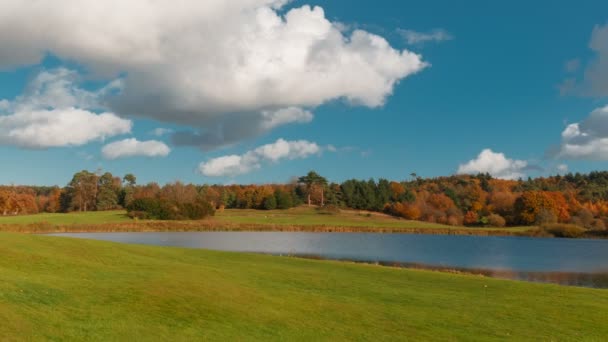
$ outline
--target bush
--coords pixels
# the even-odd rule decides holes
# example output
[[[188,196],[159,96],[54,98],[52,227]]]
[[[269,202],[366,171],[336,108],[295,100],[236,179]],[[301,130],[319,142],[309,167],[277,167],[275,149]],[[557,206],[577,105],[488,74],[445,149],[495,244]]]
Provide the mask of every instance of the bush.
[[[540,227],[545,231],[556,237],[567,238],[576,238],[581,237],[585,234],[586,230],[578,226],[570,224],[547,224]]]
[[[605,230],[606,228],[604,221],[600,219],[595,219],[591,225],[591,229],[599,231]]]
[[[549,224],[554,224],[558,222],[558,218],[556,214],[552,211],[547,209],[541,209],[537,215],[536,218],[536,224],[540,225]]]
[[[577,216],[580,221],[580,225],[586,228],[591,228],[593,224],[594,220],[594,216],[592,212],[588,209],[584,208],[579,211],[578,211],[576,216]]]
[[[197,201],[190,203],[185,203],[177,205],[177,210],[172,218],[167,218],[174,220],[197,220],[202,219],[206,217],[214,215],[215,210],[211,204],[207,202],[201,201]]]
[[[277,208],[277,201],[274,195],[272,195],[267,197],[266,197],[263,202],[263,209],[268,210],[273,210]]]
[[[129,211],[128,214],[129,217],[133,219],[138,219],[145,220],[150,219],[150,216],[147,212],[143,211]]]
[[[184,203],[175,203],[167,200],[154,198],[143,198],[134,200],[127,208],[129,216],[133,218],[145,219],[168,220],[195,220],[214,215],[214,209],[210,203],[200,200]]]
[[[451,226],[458,226],[462,225],[462,218],[458,216],[454,215],[452,215],[448,217],[447,224]]]
[[[279,209],[288,209],[294,207],[294,202],[291,194],[286,192],[279,189],[279,190],[275,191],[276,203],[276,208]]]
[[[506,224],[506,220],[501,216],[497,214],[492,214],[487,217],[488,224],[493,227],[504,227]]]

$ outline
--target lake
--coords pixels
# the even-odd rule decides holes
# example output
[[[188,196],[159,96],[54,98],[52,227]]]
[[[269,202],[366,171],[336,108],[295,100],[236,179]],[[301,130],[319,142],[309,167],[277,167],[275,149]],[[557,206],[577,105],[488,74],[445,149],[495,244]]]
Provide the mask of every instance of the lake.
[[[368,262],[399,266],[457,270],[482,274],[495,277],[583,286],[608,288],[608,240],[527,238],[523,237],[490,237],[447,235],[387,234],[369,233],[321,233],[287,232],[139,232],[135,233],[62,233],[49,235],[112,241],[126,243],[208,249],[226,251],[249,252]]]

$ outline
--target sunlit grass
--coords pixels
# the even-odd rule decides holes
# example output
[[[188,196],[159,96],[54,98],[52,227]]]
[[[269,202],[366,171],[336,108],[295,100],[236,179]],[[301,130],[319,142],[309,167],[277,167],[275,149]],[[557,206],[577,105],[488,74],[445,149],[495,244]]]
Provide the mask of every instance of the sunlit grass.
[[[208,339],[217,340],[387,340],[599,340],[608,336],[608,291],[499,280],[475,276],[390,268],[378,266],[199,250],[131,245],[66,238],[0,233],[0,335],[3,340],[155,340],[188,341]]]

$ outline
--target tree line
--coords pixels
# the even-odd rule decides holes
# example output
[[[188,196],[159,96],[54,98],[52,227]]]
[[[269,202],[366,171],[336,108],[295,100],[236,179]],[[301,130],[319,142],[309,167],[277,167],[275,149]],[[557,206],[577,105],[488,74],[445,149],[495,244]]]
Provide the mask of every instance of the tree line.
[[[608,172],[579,173],[523,180],[508,180],[496,179],[487,174],[424,178],[412,174],[410,179],[402,181],[352,179],[339,183],[332,182],[313,171],[286,184],[214,185],[185,184],[177,182],[161,186],[157,183],[139,184],[133,174],[117,177],[108,172],[91,172],[84,170],[75,174],[65,187],[0,186],[0,215],[31,214],[41,212],[62,212],[124,209],[143,199],[153,199],[172,203],[174,208],[183,208],[186,203],[207,203],[212,208],[221,210],[225,208],[270,210],[275,209],[286,209],[301,205],[329,206],[381,212],[411,220],[420,220],[451,225],[488,226],[542,225],[548,223],[570,223],[586,228],[604,230],[608,222]]]

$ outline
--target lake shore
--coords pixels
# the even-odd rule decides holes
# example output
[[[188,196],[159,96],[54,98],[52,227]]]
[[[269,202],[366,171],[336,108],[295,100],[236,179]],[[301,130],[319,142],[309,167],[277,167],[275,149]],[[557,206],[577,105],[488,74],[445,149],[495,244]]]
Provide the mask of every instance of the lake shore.
[[[244,223],[234,223],[220,222],[213,220],[203,220],[199,221],[138,221],[119,223],[82,224],[57,224],[43,223],[21,224],[0,224],[0,232],[11,232],[37,234],[56,233],[117,232],[189,232],[222,231],[296,232],[312,232],[359,233],[391,233],[414,234],[447,235],[494,236],[528,236],[525,231],[504,229],[466,228],[449,228],[373,227],[342,226],[320,225],[270,224]]]
[[[20,224],[0,224],[0,232],[9,232],[35,234],[60,233],[85,233],[108,232],[209,232],[213,231],[238,232],[305,232],[328,233],[366,233],[448,235],[477,236],[501,236],[553,238],[548,234],[539,234],[538,230],[533,229],[527,230],[515,230],[491,228],[454,228],[368,227],[339,226],[321,225],[266,224],[248,223],[229,223],[212,220],[202,220],[200,221],[138,221],[119,223],[81,224],[52,224],[46,223]],[[607,238],[605,234],[591,232],[579,238],[594,238],[598,239]]]
[[[39,234],[51,233],[122,232],[177,232],[232,231],[286,232],[387,233],[442,235],[489,236],[555,237],[538,227],[509,227],[501,228],[449,226],[440,224],[399,219],[388,215],[363,211],[343,211],[332,215],[322,214],[311,208],[301,207],[288,210],[272,210],[268,211],[232,209],[219,212],[213,217],[196,221],[164,221],[134,220],[129,218],[124,210],[60,214],[47,214],[5,217],[0,217],[0,231]],[[579,238],[608,238],[607,232],[588,231]]]

